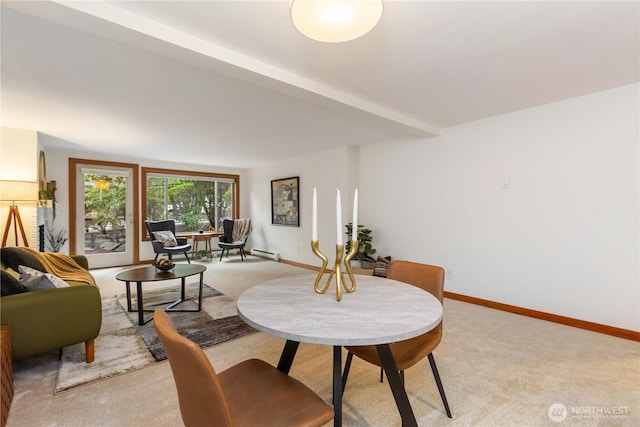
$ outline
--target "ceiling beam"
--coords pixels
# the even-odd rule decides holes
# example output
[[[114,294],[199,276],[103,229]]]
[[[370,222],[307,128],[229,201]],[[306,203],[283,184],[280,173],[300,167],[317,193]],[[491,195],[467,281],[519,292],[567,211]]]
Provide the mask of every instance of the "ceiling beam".
[[[290,72],[286,70],[197,37],[164,24],[137,14],[109,3],[101,2],[83,2],[59,0],[54,0],[49,3],[61,6],[71,12],[65,14],[63,9],[51,7],[36,11],[28,6],[15,8],[85,31],[115,40],[171,58],[270,89],[304,101],[339,111],[357,111],[391,123],[408,134],[423,137],[431,137],[439,135],[441,128],[436,124],[413,118],[350,94]],[[116,25],[104,25],[105,22]],[[84,14],[86,19],[79,19]]]

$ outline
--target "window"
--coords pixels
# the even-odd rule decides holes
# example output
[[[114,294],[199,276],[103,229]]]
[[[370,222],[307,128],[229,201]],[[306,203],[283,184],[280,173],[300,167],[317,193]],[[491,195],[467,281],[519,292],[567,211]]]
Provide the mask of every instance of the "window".
[[[201,229],[207,230],[211,227],[217,231],[222,232],[222,223],[225,218],[238,218],[239,196],[239,175],[232,175],[148,168],[142,168],[142,175],[143,189],[142,195],[143,211],[146,219],[153,220],[173,219],[176,223],[176,233],[191,233]],[[146,236],[146,229],[142,235]]]
[[[126,248],[127,181],[129,177],[128,172],[82,168],[84,187],[84,204],[85,208],[84,219],[85,227],[84,248],[84,255],[104,253],[124,252]]]

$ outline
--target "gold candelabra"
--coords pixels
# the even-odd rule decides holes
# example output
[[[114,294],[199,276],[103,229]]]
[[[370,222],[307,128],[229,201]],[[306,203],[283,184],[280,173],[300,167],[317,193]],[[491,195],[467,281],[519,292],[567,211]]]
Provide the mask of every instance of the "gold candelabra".
[[[342,262],[344,251],[344,245],[340,244],[336,245],[336,254],[334,270],[332,270],[323,288],[318,287],[320,282],[328,264],[328,258],[320,251],[318,240],[311,240],[311,246],[312,250],[315,255],[322,260],[322,265],[314,283],[314,289],[316,293],[323,294],[328,290],[332,282],[333,277],[336,276],[336,299],[340,302],[342,295],[342,287],[348,293],[353,293],[356,289],[356,281],[351,268],[350,262],[357,252],[358,248],[358,240],[351,240],[351,249],[344,259],[344,266],[348,274],[352,286],[347,286],[342,269]]]

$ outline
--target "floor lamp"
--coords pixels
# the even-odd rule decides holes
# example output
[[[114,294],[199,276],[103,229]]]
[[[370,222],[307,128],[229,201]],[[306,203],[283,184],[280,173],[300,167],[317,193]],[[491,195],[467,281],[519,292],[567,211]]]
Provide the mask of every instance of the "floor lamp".
[[[7,219],[5,225],[1,247],[5,247],[12,222],[14,223],[15,246],[19,246],[18,231],[20,231],[24,246],[28,247],[29,245],[19,212],[18,202],[27,202],[32,203],[38,201],[38,186],[37,182],[6,180],[0,180],[0,201],[11,202]]]

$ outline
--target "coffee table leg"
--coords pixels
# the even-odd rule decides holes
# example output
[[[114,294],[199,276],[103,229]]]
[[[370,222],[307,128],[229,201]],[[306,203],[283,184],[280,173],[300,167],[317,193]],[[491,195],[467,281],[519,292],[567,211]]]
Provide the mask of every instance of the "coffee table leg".
[[[203,272],[200,273],[199,288],[199,292],[198,307],[198,311],[200,311],[202,310],[202,306],[203,288]]]
[[[132,310],[131,296],[130,283],[129,281],[126,281],[126,292],[127,304],[127,308],[128,312],[131,312]]]
[[[185,301],[185,282],[186,278],[184,277],[182,278],[181,279],[181,302]]]
[[[342,427],[342,368],[341,360],[342,350],[341,346],[333,346],[333,394],[334,416],[334,427]]]
[[[142,282],[137,282],[137,298],[138,316],[139,324],[140,326],[144,324],[144,310],[142,292]]]
[[[402,419],[402,427],[406,426],[417,427],[417,422],[408,398],[406,391],[396,364],[394,360],[393,355],[388,344],[384,344],[380,345],[376,345],[377,350],[385,372],[396,403]]]

